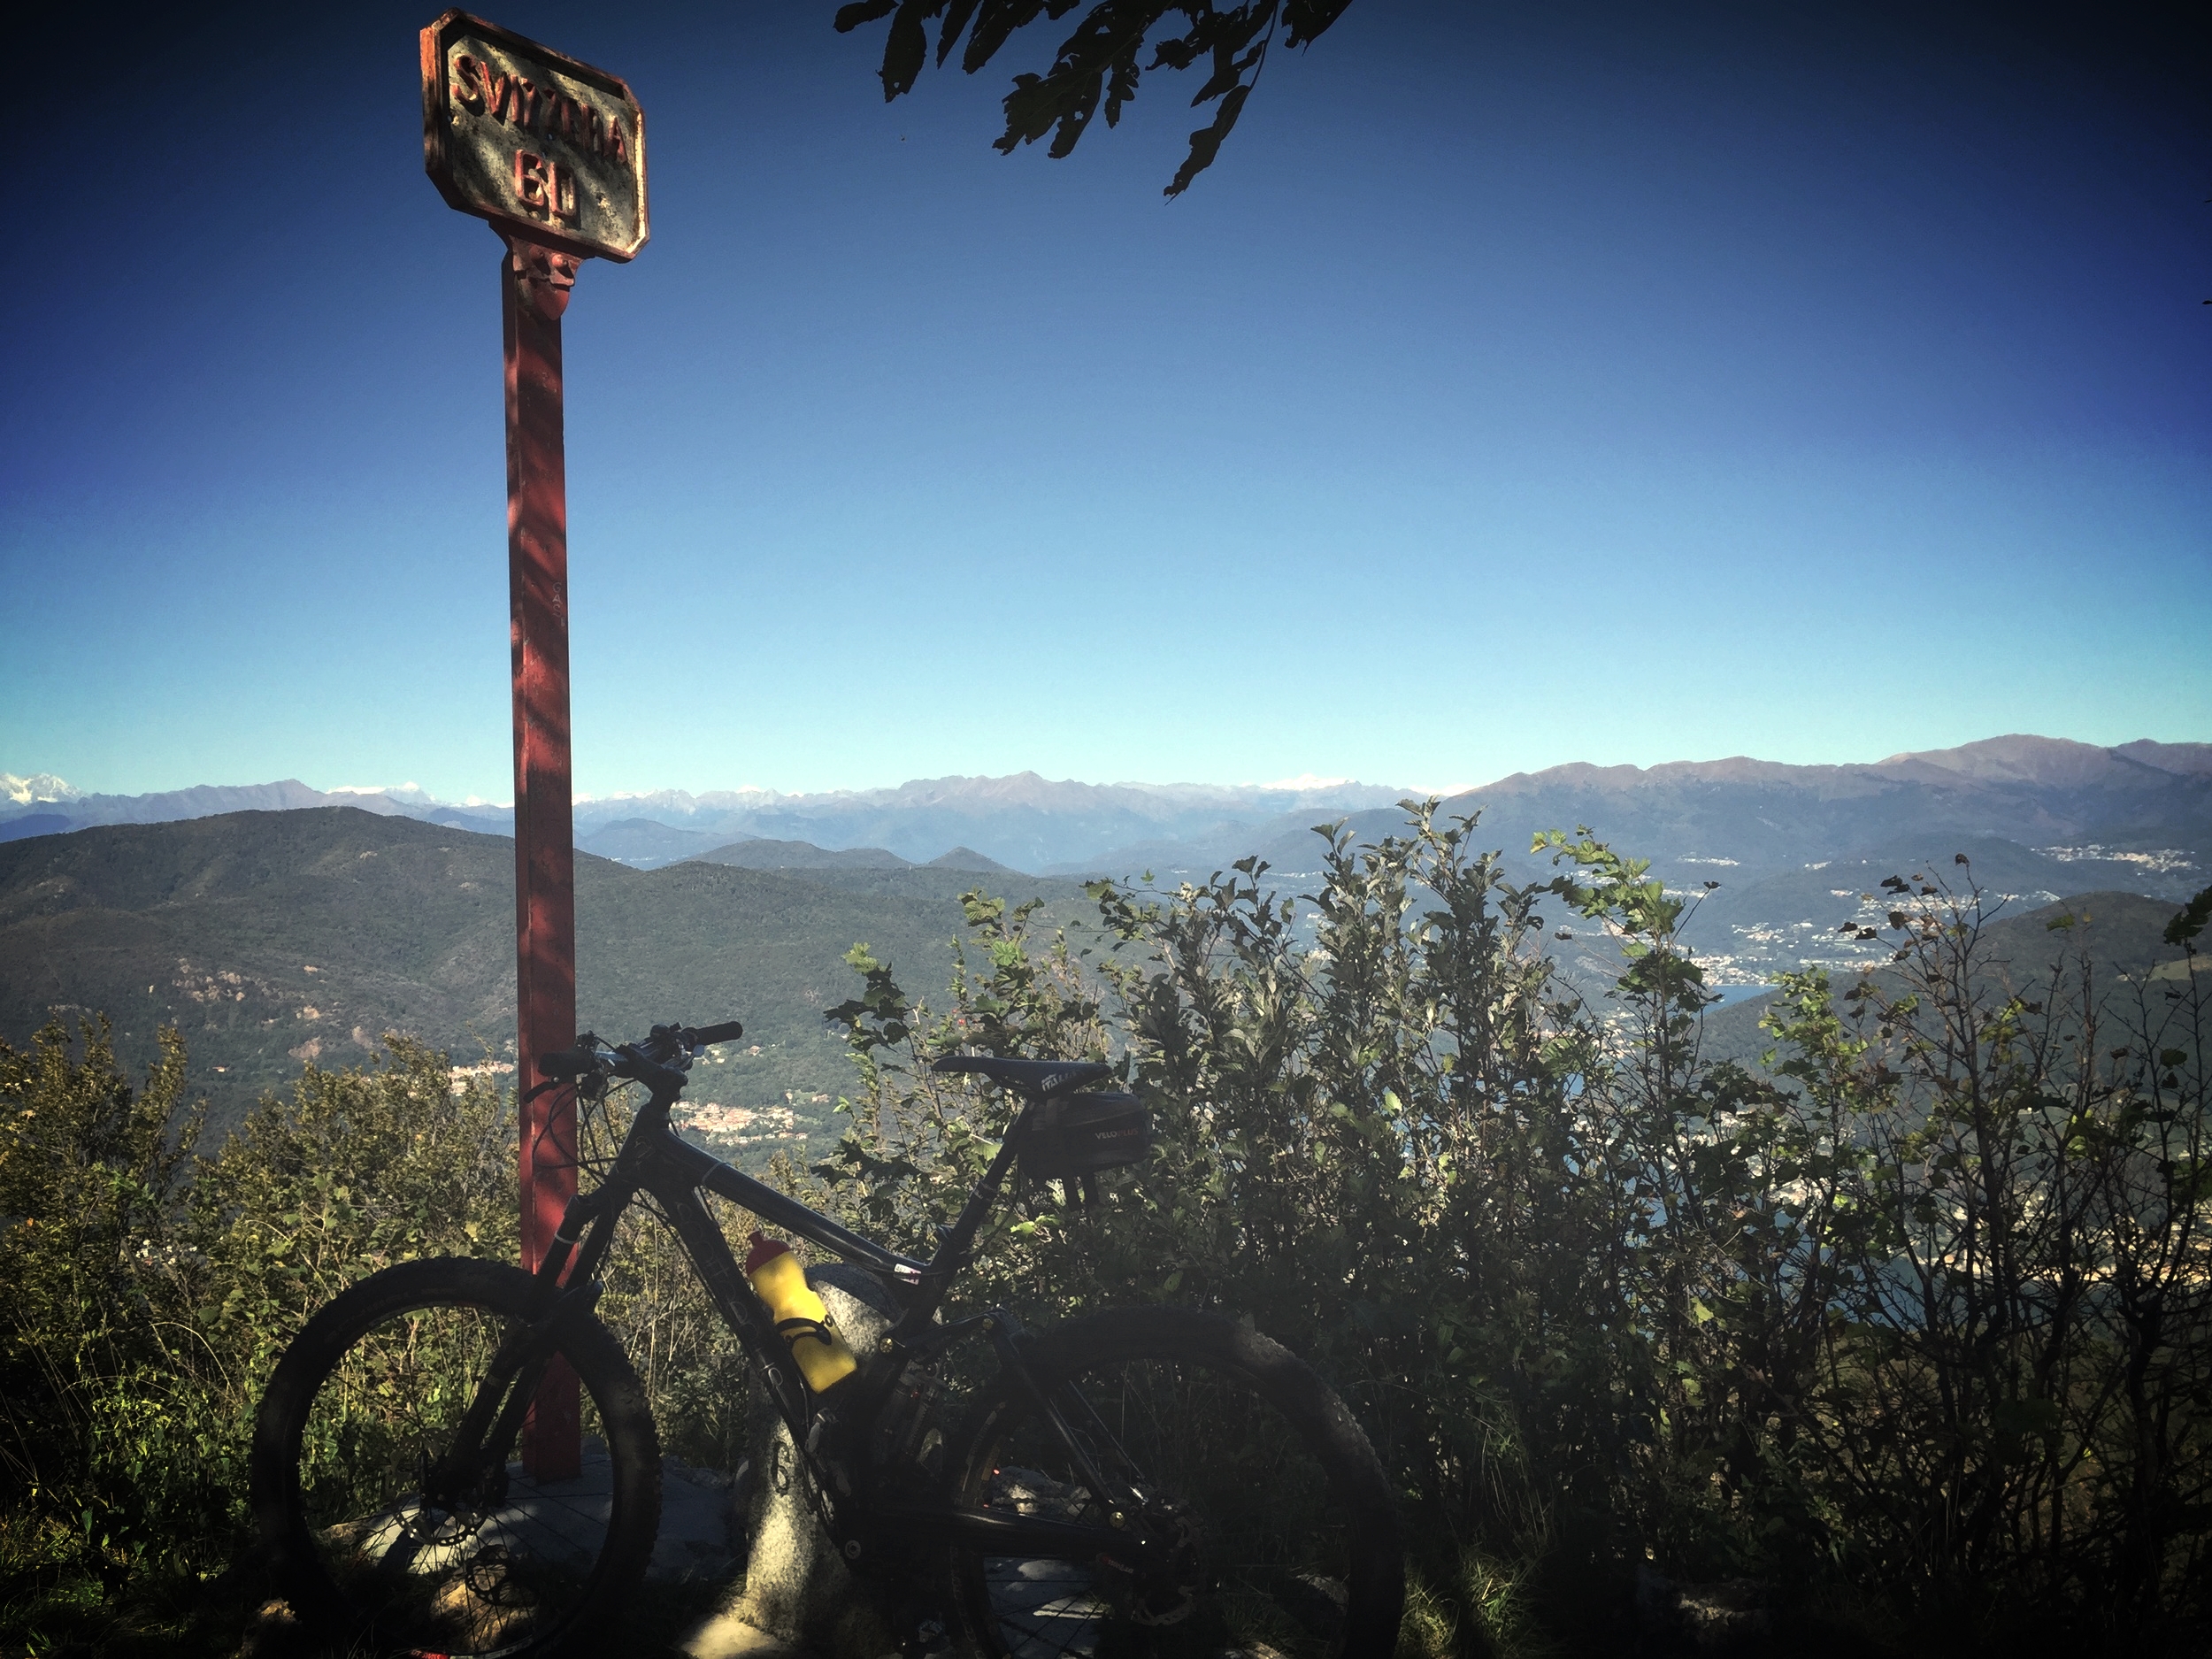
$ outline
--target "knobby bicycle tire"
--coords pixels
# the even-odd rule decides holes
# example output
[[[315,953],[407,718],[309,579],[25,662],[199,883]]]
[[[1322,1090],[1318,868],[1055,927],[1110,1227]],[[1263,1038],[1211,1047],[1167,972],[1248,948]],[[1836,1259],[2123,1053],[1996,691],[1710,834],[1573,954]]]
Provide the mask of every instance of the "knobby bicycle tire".
[[[1276,1654],[1286,1659],[1387,1659],[1394,1648],[1404,1599],[1402,1554],[1388,1481],[1371,1443],[1341,1402],[1309,1368],[1273,1340],[1219,1317],[1188,1310],[1133,1308],[1075,1320],[1033,1340],[1025,1357],[1096,1466],[1143,1495],[1141,1525],[1181,1538],[1171,1567],[1141,1574],[1111,1563],[995,1558],[955,1546],[949,1556],[950,1601],[971,1647],[989,1659],[1216,1659],[1224,1653]],[[1053,1518],[1111,1525],[1074,1472],[1073,1462],[1025,1392],[1003,1377],[975,1405],[949,1459],[956,1502]]]
[[[582,1471],[569,1479],[534,1481],[518,1462],[448,1509],[420,1499],[421,1471],[438,1457],[501,1335],[522,1319],[532,1280],[522,1270],[488,1262],[443,1257],[396,1265],[357,1283],[313,1316],[280,1362],[257,1411],[251,1461],[253,1506],[279,1589],[303,1623],[357,1651],[460,1654],[536,1659],[604,1650],[611,1621],[644,1577],[658,1527],[662,1464],[643,1387],[615,1339],[588,1313],[565,1319],[555,1347],[580,1381],[586,1436]]]

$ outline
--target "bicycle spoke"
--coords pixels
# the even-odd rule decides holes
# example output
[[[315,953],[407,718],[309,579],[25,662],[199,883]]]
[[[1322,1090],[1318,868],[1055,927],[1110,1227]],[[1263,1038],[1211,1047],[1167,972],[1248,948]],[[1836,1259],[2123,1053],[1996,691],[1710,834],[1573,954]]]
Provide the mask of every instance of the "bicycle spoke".
[[[1340,1524],[1327,1515],[1325,1476],[1300,1454],[1299,1438],[1237,1379],[1166,1363],[1133,1363],[1089,1374],[1054,1395],[1081,1452],[1112,1480],[1127,1483],[1154,1539],[1184,1539],[1167,1562],[1148,1571],[1116,1571],[1090,1563],[993,1556],[982,1563],[987,1592],[1010,1659],[1046,1659],[1109,1653],[1326,1652],[1337,1632],[1346,1548]],[[987,1503],[1029,1516],[1097,1520],[1098,1506],[1077,1479],[1048,1425],[1028,1419],[1011,1434],[983,1495]]]
[[[1049,1659],[1057,1655],[1094,1652],[1097,1644],[1097,1627],[1108,1610],[1094,1593],[1092,1571],[1082,1563],[990,1557],[984,1564],[1009,1653],[1015,1659]]]
[[[503,1490],[463,1495],[449,1509],[421,1496],[420,1471],[437,1467],[508,1325],[481,1309],[418,1309],[359,1333],[325,1383],[308,1416],[305,1440],[314,1533],[327,1571],[380,1632],[403,1646],[448,1651],[495,1652],[527,1641],[565,1620],[582,1603],[594,1568],[607,1548],[613,1509],[613,1471],[603,1449],[587,1456],[578,1475],[560,1480],[535,1481],[517,1463],[507,1465]]]

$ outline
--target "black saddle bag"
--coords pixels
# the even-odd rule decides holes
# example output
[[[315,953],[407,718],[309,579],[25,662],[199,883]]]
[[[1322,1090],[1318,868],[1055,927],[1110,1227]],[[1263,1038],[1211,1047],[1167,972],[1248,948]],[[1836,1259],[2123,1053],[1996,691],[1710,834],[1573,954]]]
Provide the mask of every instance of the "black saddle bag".
[[[1148,1156],[1155,1141],[1151,1116],[1133,1094],[1124,1093],[1091,1093],[1069,1095],[1048,1101],[1033,1110],[1018,1153],[1024,1179],[1072,1182],[1096,1173],[1140,1163]]]

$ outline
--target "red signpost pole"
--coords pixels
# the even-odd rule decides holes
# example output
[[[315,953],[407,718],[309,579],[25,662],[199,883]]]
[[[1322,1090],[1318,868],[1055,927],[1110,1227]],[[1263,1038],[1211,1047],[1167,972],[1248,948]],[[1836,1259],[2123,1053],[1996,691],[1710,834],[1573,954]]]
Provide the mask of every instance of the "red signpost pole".
[[[536,1071],[541,1055],[571,1048],[577,1037],[561,321],[581,258],[630,261],[648,241],[644,112],[622,79],[455,9],[419,34],[425,169],[450,207],[488,219],[506,242],[500,269],[505,382],[513,709],[521,1260],[534,1271],[544,1261],[577,1184],[575,1099],[572,1084],[549,1085]],[[538,1479],[570,1478],[580,1471],[578,1379],[557,1357],[534,1399],[521,1445],[526,1467]]]
[[[575,257],[510,236],[502,259],[515,779],[517,962],[518,967],[520,1228],[522,1264],[534,1271],[543,1258],[577,1184],[575,1102],[572,1085],[543,1087],[535,1065],[540,1055],[572,1047],[576,1034],[574,924],[561,318],[578,268]],[[521,1448],[526,1467],[540,1480],[571,1478],[580,1470],[580,1429],[577,1379],[557,1356],[534,1401]]]

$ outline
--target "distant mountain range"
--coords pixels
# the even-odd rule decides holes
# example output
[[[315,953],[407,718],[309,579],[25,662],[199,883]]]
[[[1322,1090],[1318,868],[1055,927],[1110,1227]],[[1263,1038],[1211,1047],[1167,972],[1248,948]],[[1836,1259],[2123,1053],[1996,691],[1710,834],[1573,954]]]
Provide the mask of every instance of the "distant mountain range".
[[[1275,832],[1286,822],[1390,805],[1404,791],[1347,780],[1298,780],[1266,785],[1099,785],[1050,780],[1025,772],[1008,777],[919,780],[887,789],[785,795],[760,789],[693,795],[675,790],[578,801],[574,815],[578,847],[635,868],[655,868],[750,839],[799,841],[829,850],[873,847],[922,864],[957,849],[1009,868],[1037,872],[1099,859],[1118,846],[1159,838],[1173,841]],[[345,805],[489,833],[511,834],[512,808],[481,802],[442,803],[413,787],[318,791],[294,779],[265,785],[210,787],[136,796],[86,795],[48,773],[27,778],[0,772],[0,841],[104,825],[175,821],[228,812]]]
[[[1740,758],[1640,767],[1571,764],[1509,777],[1443,801],[1440,818],[1479,817],[1478,843],[1504,849],[1509,873],[1523,880],[1548,876],[1551,866],[1528,851],[1536,833],[1587,825],[1619,849],[1646,858],[1671,889],[1702,899],[1689,932],[1717,983],[1751,986],[1808,962],[1851,963],[1863,951],[1836,931],[1886,873],[1969,852],[1971,880],[2024,905],[2094,889],[2180,899],[2205,886],[2212,862],[2212,744],[2138,741],[2113,748],[2019,734],[1861,764],[1801,766]],[[851,892],[957,894],[960,876],[1202,878],[1248,855],[1263,857],[1294,892],[1320,869],[1324,848],[1312,826],[1338,820],[1363,843],[1404,830],[1397,789],[1312,778],[1263,786],[1087,785],[1022,773],[1005,778],[944,778],[877,790],[790,795],[759,790],[627,795],[577,803],[578,848],[638,872],[691,863],[836,879]],[[0,841],[112,825],[340,805],[482,833],[511,833],[511,814],[482,803],[442,803],[417,788],[319,792],[296,781],[129,797],[83,795],[55,778],[0,775]]]
[[[2154,884],[2199,860],[2212,831],[2212,744],[2137,741],[2112,749],[2018,734],[1861,764],[1801,766],[1741,758],[1637,767],[1575,764],[1512,776],[1449,797],[1444,817],[1479,812],[1495,845],[1524,850],[1535,830],[1587,824],[1675,879],[1718,874],[1732,883],[1924,835],[2000,837],[2059,860],[2110,866],[2080,873]],[[1391,832],[1405,790],[1340,780],[1243,786],[1085,784],[1021,773],[1002,778],[941,778],[883,789],[788,795],[763,790],[620,795],[576,803],[578,846],[634,868],[655,868],[757,839],[926,864],[957,848],[1003,868],[1050,875],[1204,872],[1256,852],[1286,872],[1319,867],[1314,823],[1342,817],[1363,839]],[[0,841],[108,824],[167,822],[227,812],[345,805],[489,833],[511,833],[511,810],[490,803],[443,803],[414,787],[318,791],[296,780],[129,796],[83,795],[53,776],[0,774]]]
[[[1740,758],[1637,767],[1577,764],[1511,776],[1446,800],[1441,817],[1479,813],[1489,843],[1524,850],[1537,830],[1587,824],[1616,846],[1652,859],[1656,871],[1686,880],[1717,875],[1731,879],[1866,851],[1905,838],[1997,837],[2047,850],[2062,860],[2086,859],[2153,875],[2194,854],[2212,833],[2212,744],[2135,742],[2115,749],[2016,734],[1863,764],[1799,766]],[[1298,832],[1248,846],[1282,869],[1317,869],[1317,840]],[[1348,824],[1363,840],[1390,830],[1397,812],[1352,812]],[[1110,864],[1178,849],[1157,842],[1107,855]],[[1227,849],[1192,838],[1182,848],[1211,856]],[[1187,857],[1169,867],[1196,868]]]

